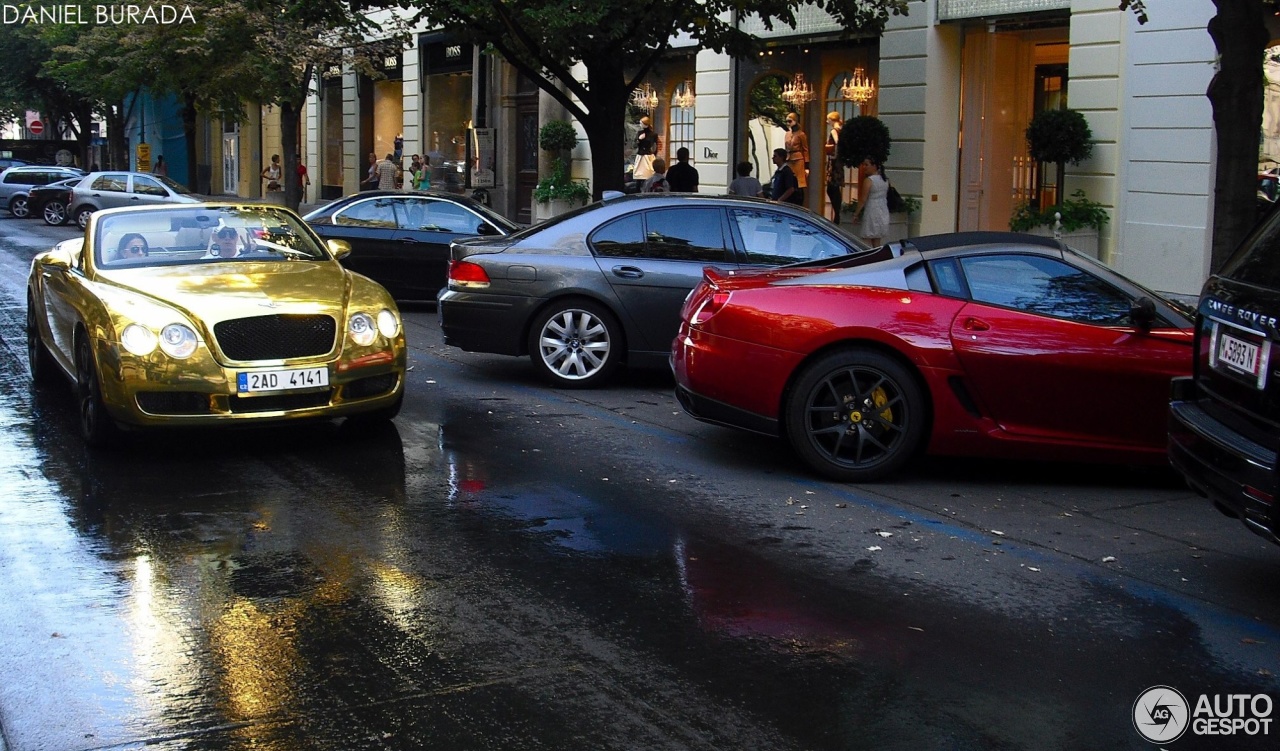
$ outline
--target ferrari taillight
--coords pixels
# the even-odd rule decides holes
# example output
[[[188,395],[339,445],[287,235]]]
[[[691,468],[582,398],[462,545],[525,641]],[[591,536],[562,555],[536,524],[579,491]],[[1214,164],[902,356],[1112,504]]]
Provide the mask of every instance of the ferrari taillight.
[[[696,325],[703,324],[723,308],[729,299],[731,293],[719,291],[714,291],[704,298],[695,310],[690,318],[690,325]]]
[[[490,278],[484,268],[477,264],[465,261],[451,260],[449,264],[448,277],[449,284],[469,288],[481,288],[488,287],[490,283]]]

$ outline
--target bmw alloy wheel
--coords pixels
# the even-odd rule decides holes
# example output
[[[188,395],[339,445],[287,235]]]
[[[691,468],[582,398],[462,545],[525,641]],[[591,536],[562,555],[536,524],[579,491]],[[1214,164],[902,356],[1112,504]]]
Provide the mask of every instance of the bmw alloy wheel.
[[[531,358],[545,379],[556,385],[573,388],[586,388],[595,386],[607,378],[618,365],[621,342],[618,326],[610,313],[597,304],[586,301],[573,301],[553,308],[542,314],[533,328],[529,347]]]

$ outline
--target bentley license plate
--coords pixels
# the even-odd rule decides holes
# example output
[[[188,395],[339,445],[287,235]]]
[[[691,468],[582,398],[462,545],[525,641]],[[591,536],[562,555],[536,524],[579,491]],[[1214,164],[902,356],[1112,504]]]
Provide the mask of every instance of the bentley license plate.
[[[1261,348],[1256,344],[1240,339],[1225,333],[1219,335],[1217,358],[1218,363],[1247,374],[1256,377],[1259,371]]]
[[[328,386],[328,368],[289,369],[243,372],[237,374],[237,392],[242,395],[251,395],[259,393],[309,389]]]

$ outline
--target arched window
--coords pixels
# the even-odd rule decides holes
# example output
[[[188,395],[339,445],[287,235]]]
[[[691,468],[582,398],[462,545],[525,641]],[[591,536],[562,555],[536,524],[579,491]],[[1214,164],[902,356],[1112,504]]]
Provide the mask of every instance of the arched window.
[[[688,148],[692,159],[697,160],[694,151],[694,129],[695,107],[681,107],[676,104],[676,97],[678,93],[678,88],[671,93],[667,143],[664,153],[669,162],[674,159],[677,150],[682,147]]]
[[[859,114],[855,103],[841,96],[840,91],[843,84],[852,77],[852,73],[848,71],[842,71],[835,74],[828,85],[826,95],[826,101],[827,107],[823,114],[833,111],[840,113],[842,120],[847,120]]]

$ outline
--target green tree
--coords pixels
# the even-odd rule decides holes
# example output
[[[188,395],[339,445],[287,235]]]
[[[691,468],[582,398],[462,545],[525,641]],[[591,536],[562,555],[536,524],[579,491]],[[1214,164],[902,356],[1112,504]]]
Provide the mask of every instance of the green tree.
[[[49,120],[48,125],[53,132],[70,131],[80,144],[81,160],[87,159],[91,139],[90,124],[98,99],[73,87],[47,68],[46,62],[53,54],[53,49],[76,28],[65,25],[42,25],[0,24],[0,116],[7,120],[21,119],[27,110],[38,111]]]
[[[231,121],[243,120],[248,105],[267,104],[280,107],[286,200],[294,208],[302,195],[297,177],[298,132],[302,110],[318,69],[346,63],[373,75],[371,60],[402,51],[407,34],[407,22],[392,17],[379,26],[366,13],[372,7],[387,7],[396,3],[367,0],[246,0],[230,3],[223,0],[188,0],[196,24],[89,26],[57,47],[49,68],[58,80],[73,90],[98,94],[101,110],[120,120],[113,132],[122,132],[126,119],[121,102],[144,89],[156,95],[173,95],[180,101],[189,164],[197,170],[197,121],[201,114]]]
[[[493,49],[557,101],[582,125],[591,148],[593,173],[591,182],[595,195],[622,188],[623,143],[618,134],[623,133],[630,94],[671,47],[672,40],[683,36],[694,40],[703,48],[743,57],[757,48],[759,40],[728,21],[733,15],[758,14],[770,30],[777,24],[794,27],[796,8],[813,4],[826,10],[847,30],[879,34],[890,15],[906,15],[908,0],[698,0],[590,0],[406,0],[420,10],[419,18],[444,28],[462,40]],[[585,70],[585,81],[574,72],[575,62]]]

